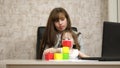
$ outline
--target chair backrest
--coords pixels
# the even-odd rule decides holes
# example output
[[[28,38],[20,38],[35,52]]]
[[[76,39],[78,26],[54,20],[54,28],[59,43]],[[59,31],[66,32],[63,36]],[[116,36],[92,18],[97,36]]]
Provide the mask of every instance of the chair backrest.
[[[40,26],[42,27],[38,27],[37,34],[37,38],[36,51],[36,59],[40,59],[40,52],[39,54],[40,50],[40,40],[42,39],[43,35],[44,31],[45,33],[45,28],[47,27],[44,26]],[[76,31],[77,31],[77,28],[76,27],[72,27],[73,30]]]
[[[108,57],[113,58],[120,58],[120,23],[112,22],[104,22],[103,31],[103,35],[102,48],[102,57],[107,57],[110,58]]]

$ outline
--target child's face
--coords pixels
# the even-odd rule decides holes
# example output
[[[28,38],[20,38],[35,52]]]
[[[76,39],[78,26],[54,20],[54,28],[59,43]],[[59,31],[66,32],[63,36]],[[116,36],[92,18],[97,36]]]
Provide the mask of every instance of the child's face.
[[[62,37],[62,41],[65,40],[70,40],[72,44],[74,44],[74,40],[71,34],[72,33],[67,32],[65,33],[64,33]]]

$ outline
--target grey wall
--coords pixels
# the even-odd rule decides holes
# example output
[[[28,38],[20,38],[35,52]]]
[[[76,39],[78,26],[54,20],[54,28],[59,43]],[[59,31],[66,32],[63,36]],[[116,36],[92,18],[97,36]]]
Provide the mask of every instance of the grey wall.
[[[66,9],[70,16],[72,23],[72,25],[77,27],[80,32],[81,32],[83,36],[83,40],[85,48],[85,53],[86,53],[91,56],[100,56],[101,51],[102,35],[102,31],[103,21],[108,19],[108,0],[0,0],[0,60],[7,59],[35,59],[36,43],[37,27],[40,26],[45,26],[50,12],[53,8],[58,7],[62,7]]]

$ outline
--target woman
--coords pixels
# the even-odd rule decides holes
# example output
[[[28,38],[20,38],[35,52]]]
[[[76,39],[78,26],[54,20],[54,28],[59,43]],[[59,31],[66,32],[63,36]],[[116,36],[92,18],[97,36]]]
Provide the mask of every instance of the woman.
[[[40,58],[41,60],[44,55],[45,54],[49,52],[60,52],[60,48],[57,47],[60,47],[61,35],[61,33],[65,30],[72,31],[71,27],[71,23],[70,18],[68,14],[65,9],[64,9],[60,7],[59,8],[55,8],[52,10],[48,19],[46,29],[43,37],[41,42],[40,51]]]

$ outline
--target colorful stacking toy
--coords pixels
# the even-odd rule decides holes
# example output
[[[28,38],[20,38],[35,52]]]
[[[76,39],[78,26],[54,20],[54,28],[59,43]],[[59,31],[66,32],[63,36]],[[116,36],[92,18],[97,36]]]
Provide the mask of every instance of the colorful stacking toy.
[[[45,60],[54,60],[54,53],[46,53],[45,56]]]
[[[54,53],[54,60],[62,60],[63,58],[63,54],[61,53]]]
[[[72,45],[70,40],[65,40],[63,41],[62,42],[62,46],[63,46],[62,50],[63,56],[63,60],[68,60],[69,59],[69,55],[70,49]]]
[[[49,53],[45,54],[45,60],[68,60],[69,58],[70,49],[72,46],[71,41],[69,40],[65,40],[61,42],[63,43],[62,44],[63,48],[62,46],[62,52],[60,53]]]
[[[70,40],[65,40],[63,41],[62,42],[62,46],[65,47],[65,46],[71,48],[72,46],[72,44]]]

